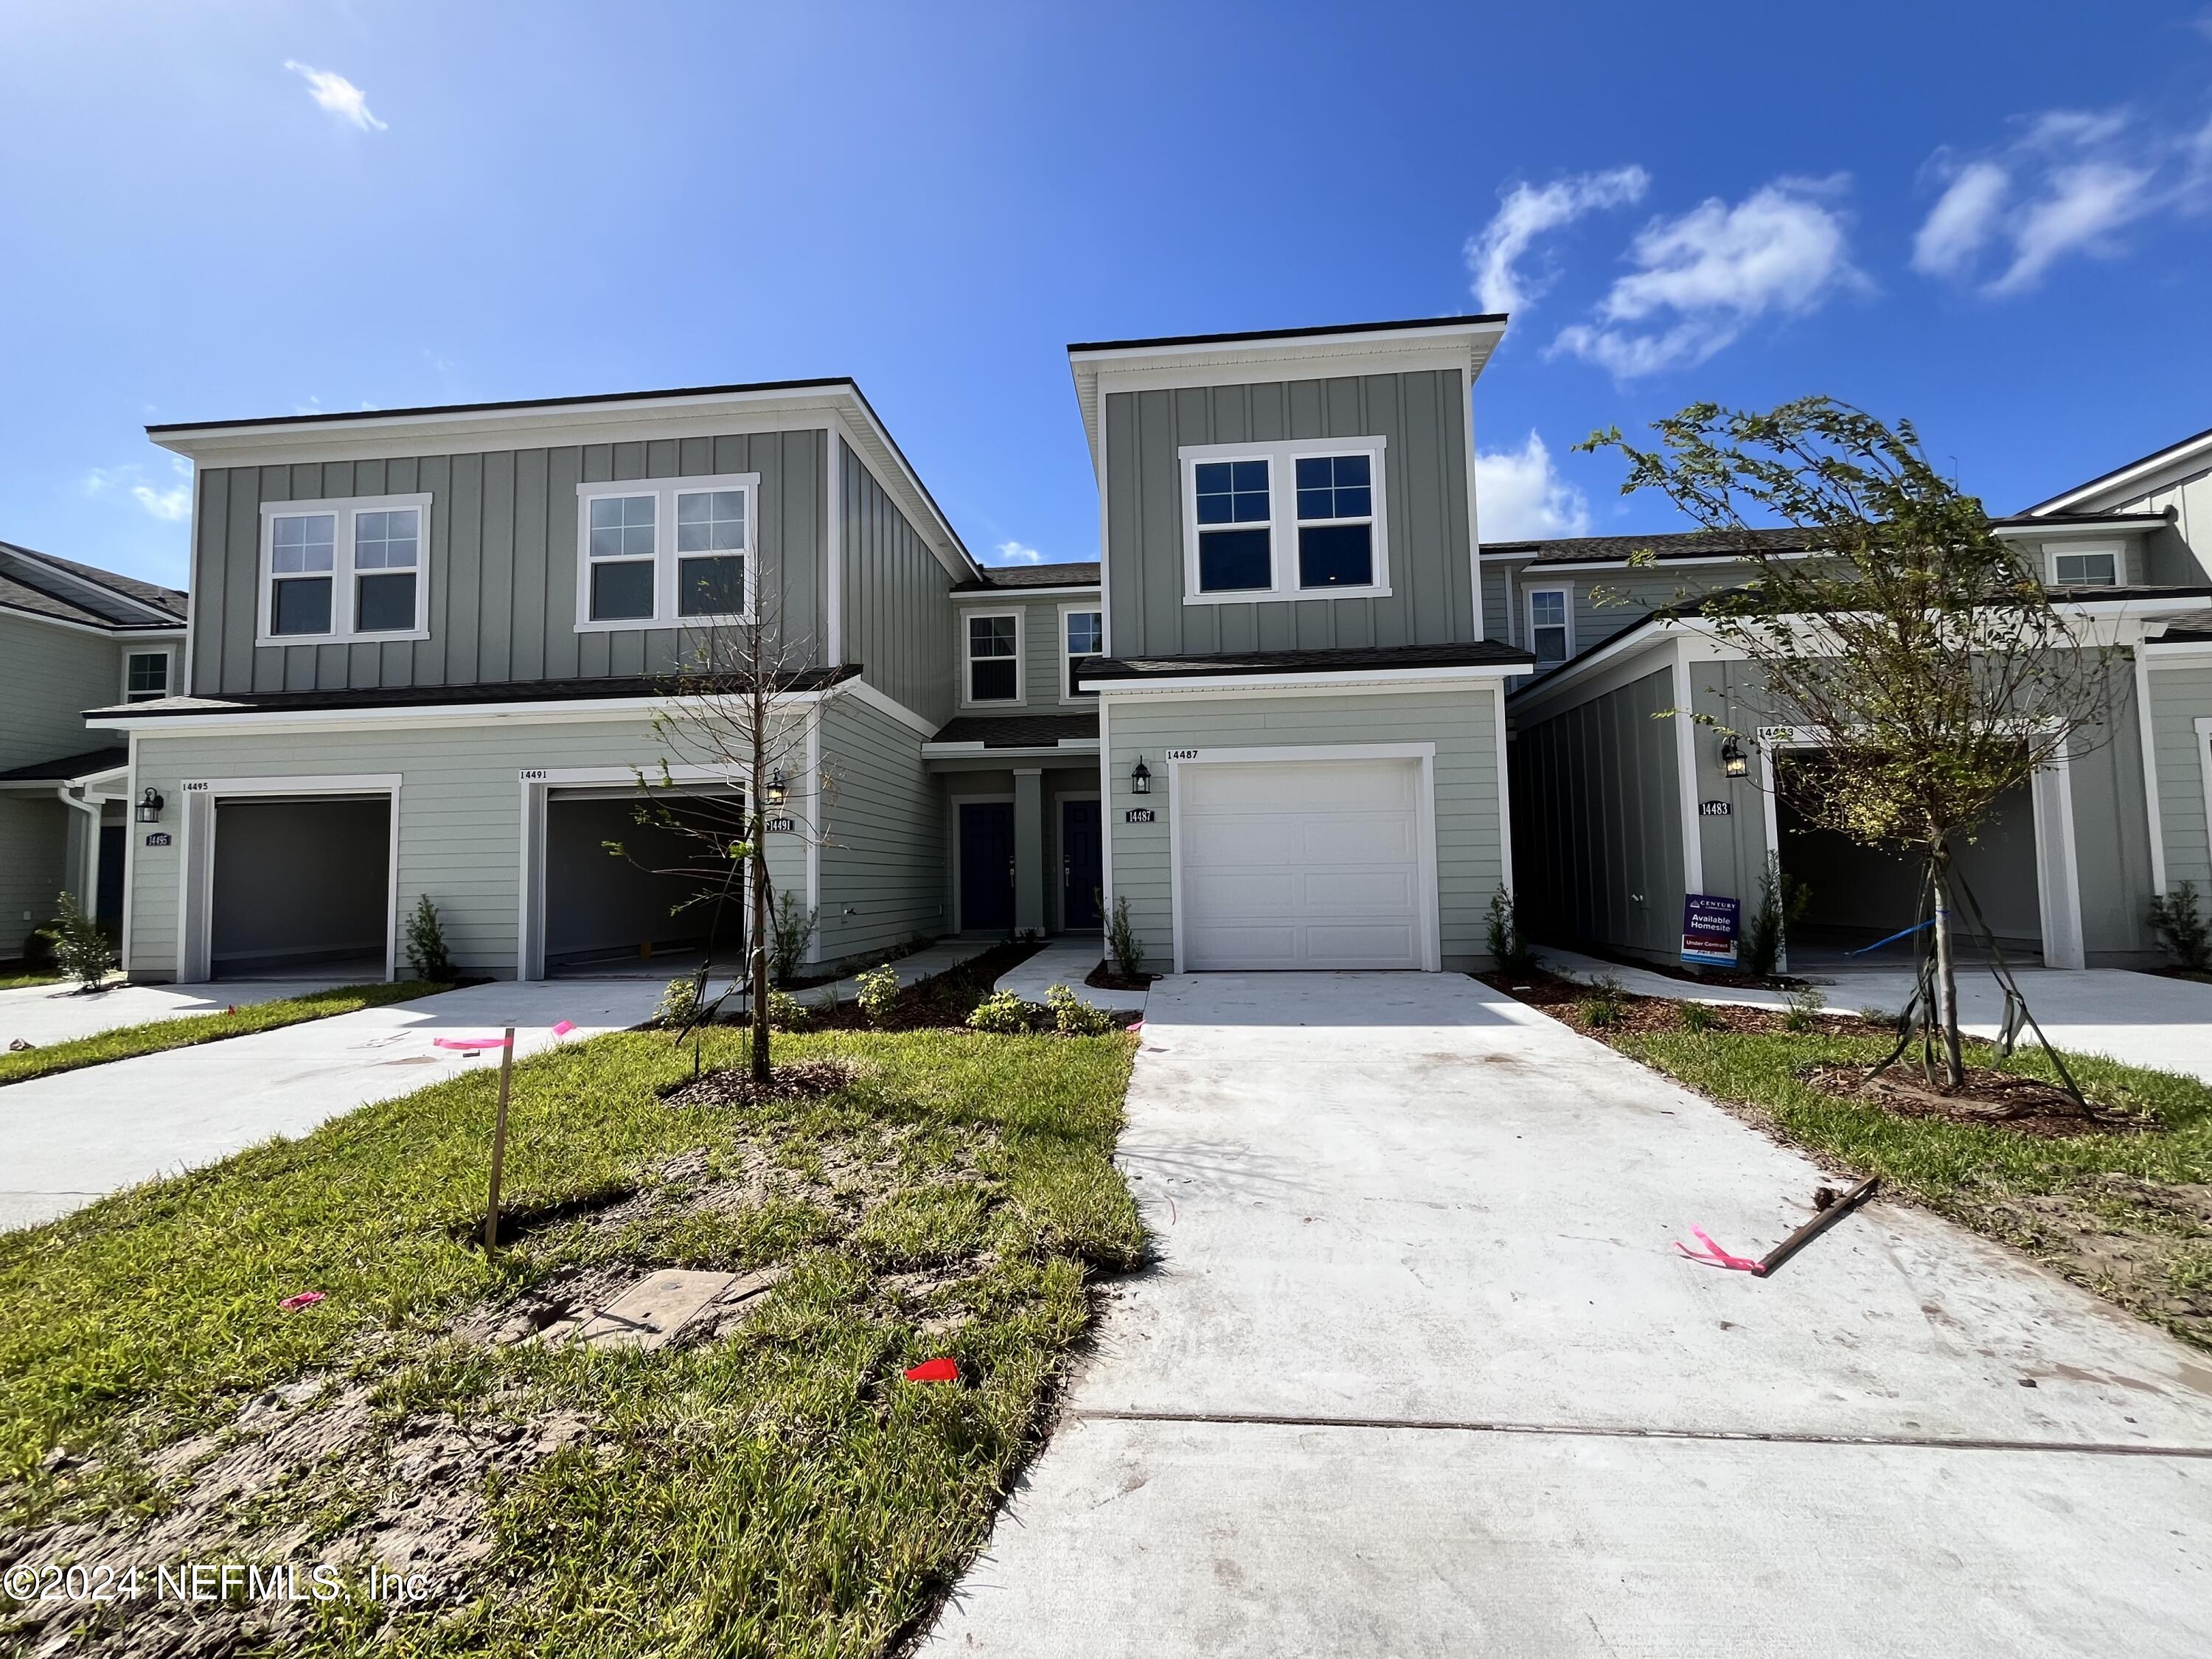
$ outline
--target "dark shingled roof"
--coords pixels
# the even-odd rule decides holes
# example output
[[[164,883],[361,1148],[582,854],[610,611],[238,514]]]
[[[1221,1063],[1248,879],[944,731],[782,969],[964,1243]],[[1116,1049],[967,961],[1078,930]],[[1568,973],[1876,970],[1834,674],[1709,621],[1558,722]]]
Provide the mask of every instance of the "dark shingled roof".
[[[1065,740],[1096,739],[1099,731],[1095,710],[1061,714],[963,716],[954,719],[935,734],[932,741],[939,743],[981,743],[988,748],[1054,746]]]
[[[1073,562],[1058,563],[985,567],[982,580],[958,583],[952,591],[963,593],[1035,587],[1089,587],[1099,586],[1101,568],[1097,562]]]
[[[1522,649],[1493,641],[1471,641],[1443,645],[1255,652],[1168,658],[1120,659],[1108,657],[1085,659],[1075,669],[1078,684],[1085,684],[1164,677],[1209,678],[1245,674],[1285,674],[1342,670],[1405,670],[1436,667],[1533,666],[1533,654]]]
[[[2203,611],[2191,613],[2173,618],[2157,641],[2184,641],[2198,642],[2212,641],[2212,609]]]
[[[1756,550],[1771,552],[1802,550],[1808,546],[1805,533],[1795,529],[1765,529],[1725,532],[1705,530],[1662,535],[1595,537],[1483,544],[1484,556],[1529,556],[1537,564],[1577,562],[1626,562],[1631,556],[1648,550],[1658,559],[1727,556]]]
[[[185,622],[186,597],[183,592],[0,541],[0,605],[65,621],[118,631],[174,628]]]
[[[210,696],[174,696],[86,711],[88,716],[167,716],[386,708],[457,707],[496,703],[674,696],[735,690],[731,678],[670,675],[502,682],[471,684],[225,694]],[[797,692],[815,690],[842,682],[862,672],[857,664],[833,669],[802,671],[789,677],[783,689]]]
[[[127,745],[104,748],[0,771],[0,782],[51,782],[58,784],[78,778],[127,766],[130,759]]]

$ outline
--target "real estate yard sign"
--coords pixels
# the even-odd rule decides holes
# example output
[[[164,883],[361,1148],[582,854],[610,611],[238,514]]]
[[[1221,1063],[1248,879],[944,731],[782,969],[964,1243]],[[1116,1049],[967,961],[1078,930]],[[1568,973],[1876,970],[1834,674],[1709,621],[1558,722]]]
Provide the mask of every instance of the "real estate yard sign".
[[[1680,957],[1686,963],[1735,967],[1738,961],[1736,940],[1739,906],[1735,898],[1698,894],[1686,895]]]

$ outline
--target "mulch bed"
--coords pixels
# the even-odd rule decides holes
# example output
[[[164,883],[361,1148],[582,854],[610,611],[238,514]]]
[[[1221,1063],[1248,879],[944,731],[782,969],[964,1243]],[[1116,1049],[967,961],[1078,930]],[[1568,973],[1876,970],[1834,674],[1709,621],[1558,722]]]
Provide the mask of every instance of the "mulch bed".
[[[1103,960],[1085,978],[1083,984],[1092,988],[1112,990],[1146,990],[1160,976],[1148,974],[1129,975],[1120,973],[1109,960]]]
[[[833,1010],[816,1012],[805,1029],[811,1030],[863,1030],[901,1031],[964,1027],[968,1016],[991,991],[996,980],[1043,948],[1042,942],[1009,942],[994,946],[963,964],[902,989],[889,1018],[878,1024],[867,1018],[855,1002],[842,1002]]]
[[[1800,1074],[1809,1085],[1838,1097],[1869,1102],[1901,1116],[1933,1118],[2006,1130],[2041,1139],[2060,1139],[2094,1134],[2142,1133],[2160,1127],[2151,1115],[2091,1101],[2086,1109],[2060,1088],[2037,1079],[1971,1067],[1962,1085],[1954,1091],[1933,1089],[1903,1061],[1869,1080],[1859,1066],[1808,1067]]]
[[[1681,1011],[1686,1004],[1672,999],[1638,996],[1624,991],[1613,999],[1618,1012],[1610,1024],[1593,1024],[1588,1016],[1589,1006],[1601,1000],[1601,994],[1595,988],[1536,969],[1520,975],[1486,974],[1476,976],[1486,984],[1547,1013],[1581,1033],[1601,1037],[1680,1032],[1687,1029]],[[1785,1012],[1756,1007],[1717,1004],[1698,1004],[1711,1018],[1711,1030],[1759,1035],[1785,1034],[1790,1030]],[[1826,1012],[1813,1015],[1815,1029],[1822,1033],[1848,1036],[1893,1036],[1893,1027],[1864,1020],[1855,1012]]]
[[[708,1073],[667,1092],[662,1098],[672,1107],[748,1107],[765,1099],[811,1099],[826,1097],[848,1086],[860,1073],[850,1061],[834,1055],[799,1060],[771,1066],[771,1081],[765,1093],[756,1087],[749,1071],[732,1067]]]

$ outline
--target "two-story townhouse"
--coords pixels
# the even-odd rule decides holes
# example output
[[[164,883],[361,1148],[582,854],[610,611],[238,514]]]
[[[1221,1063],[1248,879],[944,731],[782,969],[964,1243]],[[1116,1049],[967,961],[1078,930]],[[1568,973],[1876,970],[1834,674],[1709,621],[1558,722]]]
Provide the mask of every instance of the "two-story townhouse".
[[[82,712],[90,705],[162,698],[176,684],[187,601],[182,592],[15,545],[0,543],[0,962],[21,956],[29,933],[52,919],[64,890],[112,930],[119,927],[126,826],[127,750],[120,741],[87,732]]]
[[[1484,636],[1470,394],[1505,325],[1494,315],[1293,331],[1077,343],[1068,352],[1101,500],[1103,652],[1077,678],[1098,692],[1109,904],[1123,903],[1151,967],[1167,969],[1467,969],[1484,964],[1488,902],[1512,878],[1503,683],[1531,665],[1525,652]]]
[[[1528,646],[1540,671],[1508,698],[1524,923],[1534,937],[1665,961],[1680,954],[1686,900],[1704,894],[1755,905],[1770,868],[1802,885],[1808,908],[1792,933],[1794,963],[1811,967],[1910,925],[1918,913],[1917,872],[1802,820],[1776,786],[1778,773],[1808,757],[1796,733],[1759,727],[1756,672],[1692,614],[1663,618],[1654,612],[1744,580],[1750,543],[1768,556],[1791,556],[1796,532],[1763,530],[1730,537],[1702,531],[1672,536],[1595,538],[1493,545],[1484,550],[1486,605],[1494,629]],[[1994,525],[1998,536],[2021,544],[2088,638],[2125,653],[2104,724],[2001,806],[1973,843],[1954,850],[1960,870],[2008,954],[2057,967],[2154,965],[2163,956],[2147,920],[2150,897],[2185,878],[2205,883],[2212,790],[2212,563],[2191,547],[2182,498],[2212,476],[2209,434]]]
[[[1095,648],[1096,567],[979,568],[854,382],[836,379],[523,402],[161,426],[150,436],[195,463],[194,605],[185,682],[172,697],[92,711],[90,725],[129,743],[129,787],[155,817],[130,839],[123,950],[134,978],[187,980],[290,970],[398,972],[404,921],[422,896],[435,903],[458,964],[491,976],[672,969],[702,944],[696,849],[639,820],[640,775],[699,795],[764,794],[772,881],[816,912],[815,963],[842,963],[939,933],[1091,924],[1082,866],[1097,820],[1056,816],[1097,784],[1096,714],[1065,680],[1066,651]],[[756,627],[773,634],[794,763],[763,781],[684,738],[706,702],[680,695],[703,640]]]

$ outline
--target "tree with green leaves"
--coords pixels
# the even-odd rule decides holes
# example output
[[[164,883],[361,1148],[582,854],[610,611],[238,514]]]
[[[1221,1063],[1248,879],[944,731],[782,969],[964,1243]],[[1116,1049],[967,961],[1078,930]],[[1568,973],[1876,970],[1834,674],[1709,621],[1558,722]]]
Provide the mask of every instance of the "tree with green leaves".
[[[1916,1004],[1923,1067],[1954,1089],[1964,1081],[1954,962],[1960,898],[1972,923],[1979,912],[1956,878],[1955,852],[1986,826],[2001,798],[2107,732],[2116,648],[2099,641],[2082,611],[2046,589],[2026,555],[1995,534],[1984,507],[1930,465],[1916,430],[1819,396],[1753,413],[1702,402],[1654,423],[1659,441],[1648,449],[1625,442],[1617,428],[1595,433],[1578,448],[1617,451],[1630,463],[1623,494],[1655,489],[1708,530],[1747,532],[1754,520],[1794,528],[1804,552],[1792,553],[1745,535],[1743,582],[1665,607],[1669,619],[1693,622],[1753,665],[1759,686],[1750,694],[1759,727],[1792,728],[1822,755],[1819,764],[1790,769],[1791,804],[1808,819],[1861,845],[1916,860],[1923,870],[1923,923],[1933,934]]]

